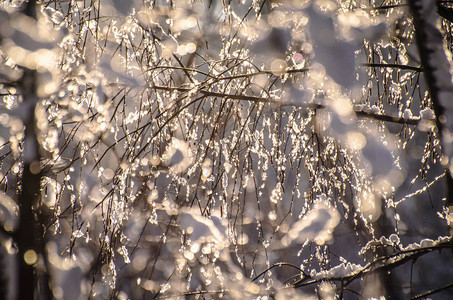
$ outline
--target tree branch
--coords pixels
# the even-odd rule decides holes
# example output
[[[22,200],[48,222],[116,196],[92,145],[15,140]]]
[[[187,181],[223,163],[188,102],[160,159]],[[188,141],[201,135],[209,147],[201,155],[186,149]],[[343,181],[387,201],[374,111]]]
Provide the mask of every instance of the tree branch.
[[[446,248],[451,248],[452,244],[451,238],[449,241],[441,243],[437,245],[428,247],[422,247],[415,249],[400,251],[391,255],[383,257],[379,257],[365,266],[360,270],[352,274],[346,276],[330,277],[328,276],[316,278],[308,281],[306,280],[311,278],[305,278],[293,284],[293,287],[297,288],[313,284],[324,281],[347,281],[341,286],[343,287],[347,286],[353,281],[362,277],[368,274],[380,271],[388,271],[397,267],[409,261],[416,259],[422,255]]]
[[[236,100],[249,101],[260,103],[267,103],[274,104],[281,107],[289,106],[296,107],[300,107],[310,109],[323,109],[326,107],[324,105],[312,103],[297,104],[295,103],[287,103],[279,102],[267,97],[262,97],[243,95],[229,94],[225,93],[213,92],[201,89],[194,89],[179,87],[153,86],[154,89],[170,91],[177,91],[189,93],[193,90],[198,93],[208,96],[223,98],[227,98]],[[420,118],[417,117],[413,118],[406,118],[379,114],[368,112],[361,110],[354,110],[358,117],[364,117],[380,121],[390,122],[399,124],[412,125],[416,125],[420,122]]]
[[[422,294],[420,294],[410,299],[412,300],[424,298],[428,296],[442,291],[453,287],[453,283],[451,283],[446,285],[445,285],[439,288],[435,289],[432,290]]]
[[[366,67],[371,67],[390,68],[395,68],[405,70],[410,70],[419,72],[423,72],[423,68],[414,66],[403,65],[397,64],[389,64],[371,63],[364,63],[360,65]]]

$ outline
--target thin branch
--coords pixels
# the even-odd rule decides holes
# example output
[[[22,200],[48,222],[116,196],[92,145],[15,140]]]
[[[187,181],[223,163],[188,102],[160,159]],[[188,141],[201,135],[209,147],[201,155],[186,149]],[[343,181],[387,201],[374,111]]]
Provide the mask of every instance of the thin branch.
[[[229,290],[223,289],[222,290],[204,291],[184,292],[186,293],[168,295],[166,296],[161,296],[154,299],[165,299],[178,297],[189,296],[203,295],[212,294],[225,294],[229,292]]]
[[[420,294],[410,299],[412,300],[424,298],[430,295],[440,292],[449,288],[453,287],[453,283],[452,283],[445,285],[439,288],[435,289],[432,290],[422,294]]]
[[[326,107],[323,105],[312,103],[297,104],[295,103],[287,103],[279,102],[267,97],[260,97],[244,95],[239,95],[215,92],[200,89],[195,91],[202,94],[206,96],[210,96],[222,98],[227,98],[237,100],[250,101],[260,103],[271,103],[281,107],[287,106],[300,107],[310,109],[322,109]],[[380,121],[390,122],[399,124],[412,125],[416,125],[420,122],[420,118],[415,117],[413,118],[408,118],[379,114],[368,112],[361,110],[354,110],[358,117],[364,117],[374,119]],[[194,90],[189,88],[175,87],[157,86],[153,86],[153,88],[160,90],[174,91],[187,92]]]
[[[360,270],[351,275],[334,277],[324,276],[306,282],[307,278],[302,278],[299,282],[294,283],[293,287],[297,288],[317,283],[323,281],[347,281],[342,287],[348,286],[351,282],[368,274],[383,270],[386,271],[393,269],[411,260],[417,259],[418,257],[431,252],[445,248],[449,248],[453,245],[451,238],[449,241],[429,247],[422,247],[415,249],[406,250],[384,257],[380,257],[369,263]]]
[[[210,96],[222,98],[228,98],[237,100],[241,100],[257,102],[264,103],[272,103],[272,102],[277,104],[276,102],[269,99],[270,98],[251,96],[244,95],[224,94],[226,93],[213,92],[205,90],[200,89],[200,90],[188,88],[178,87],[156,86],[151,87],[158,90],[175,91],[176,91],[188,93],[192,91],[194,91],[198,93],[200,93],[206,96]]]
[[[408,118],[379,114],[368,112],[366,112],[362,110],[357,110],[354,112],[358,115],[357,116],[369,118],[374,119],[380,121],[390,122],[400,124],[412,125],[416,125],[420,122],[420,118],[418,117]]]
[[[423,72],[423,68],[414,66],[403,65],[397,64],[390,64],[372,63],[364,63],[360,66],[369,67],[390,68],[394,68],[398,69],[415,71],[419,72]]]
[[[308,277],[308,275],[303,272],[303,270],[296,266],[292,264],[288,263],[287,263],[281,262],[283,263],[277,263],[269,267],[259,274],[252,279],[252,282],[256,280],[267,272],[276,267],[285,266],[289,266],[294,268],[298,270],[303,275]]]
[[[233,75],[231,76],[219,77],[218,80],[226,80],[242,78],[250,77],[259,75],[264,74],[274,75],[275,71],[274,72],[270,70],[262,70],[264,71],[253,72],[255,73],[243,74]],[[309,70],[309,68],[302,68],[300,69],[294,69],[288,70],[281,72],[284,74],[302,73],[310,71]]]
[[[395,8],[401,7],[405,7],[409,5],[408,4],[404,4],[404,3],[402,4],[397,4],[389,5],[385,5],[371,8],[368,10],[383,10]]]

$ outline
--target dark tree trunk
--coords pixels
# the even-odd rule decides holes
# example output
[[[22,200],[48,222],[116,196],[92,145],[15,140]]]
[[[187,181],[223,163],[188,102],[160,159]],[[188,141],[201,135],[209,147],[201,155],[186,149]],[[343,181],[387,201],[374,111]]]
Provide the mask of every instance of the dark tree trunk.
[[[52,299],[50,289],[48,283],[48,270],[46,270],[46,263],[45,246],[43,225],[40,216],[40,198],[41,190],[40,186],[42,174],[39,164],[40,160],[39,144],[36,136],[37,132],[35,115],[34,111],[38,100],[37,93],[37,71],[25,69],[22,77],[18,83],[23,99],[22,120],[25,127],[25,133],[23,145],[23,171],[21,179],[21,187],[18,199],[20,218],[18,229],[14,236],[18,249],[19,271],[18,290],[18,299]],[[34,18],[36,17],[36,0],[29,0],[23,10],[23,13]]]
[[[453,168],[453,87],[451,69],[451,61],[447,55],[442,34],[439,27],[440,21],[436,9],[437,8],[442,16],[446,17],[447,12],[452,12],[443,6],[437,6],[435,0],[410,0],[409,4],[413,17],[416,39],[425,78],[431,98],[436,116],[436,123],[443,153],[446,158],[446,165],[447,201],[446,205],[452,214],[453,210],[453,180],[452,176]],[[451,226],[450,230],[451,234],[453,230]]]

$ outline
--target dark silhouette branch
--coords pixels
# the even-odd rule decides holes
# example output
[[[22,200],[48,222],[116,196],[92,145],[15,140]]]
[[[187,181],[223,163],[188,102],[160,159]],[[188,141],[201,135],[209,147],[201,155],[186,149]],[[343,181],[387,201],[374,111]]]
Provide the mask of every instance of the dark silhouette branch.
[[[435,289],[432,290],[422,294],[420,294],[412,298],[411,299],[411,300],[420,299],[424,298],[428,296],[445,290],[453,287],[453,283],[452,283],[445,285],[439,288]]]
[[[423,68],[414,66],[403,65],[397,64],[390,64],[372,63],[364,63],[360,66],[369,67],[390,68],[415,71],[419,72],[423,72]]]
[[[252,282],[255,281],[262,276],[267,272],[276,267],[284,266],[288,266],[297,269],[304,277],[308,277],[308,275],[304,273],[301,269],[293,264],[287,263],[281,262],[283,263],[277,263],[269,267],[265,270],[256,276],[252,279]],[[300,276],[299,274],[298,276]]]
[[[445,19],[451,22],[453,22],[453,9],[445,6],[442,2],[438,2],[437,5],[437,10],[439,15]]]

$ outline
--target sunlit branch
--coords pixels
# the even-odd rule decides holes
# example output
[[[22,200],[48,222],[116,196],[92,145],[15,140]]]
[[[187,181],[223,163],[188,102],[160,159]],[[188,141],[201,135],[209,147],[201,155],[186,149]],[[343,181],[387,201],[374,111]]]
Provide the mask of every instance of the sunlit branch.
[[[306,103],[300,104],[279,102],[266,97],[260,97],[244,95],[239,95],[214,92],[203,90],[195,90],[195,91],[202,94],[206,96],[210,96],[223,98],[227,98],[237,100],[250,101],[260,103],[271,103],[281,107],[289,106],[292,107],[299,107],[309,109],[322,109],[326,107],[320,104],[310,103]],[[406,118],[373,113],[362,110],[355,110],[356,116],[371,118],[380,121],[391,122],[400,124],[413,125],[417,125],[421,118]],[[159,90],[178,91],[188,93],[194,89],[178,87],[154,86],[152,87]]]
[[[146,71],[152,71],[158,69],[178,70],[180,70],[186,72],[192,72],[201,74],[207,76],[207,77],[216,78],[215,76],[206,72],[196,69],[184,67],[166,66],[155,66],[151,68]]]
[[[453,283],[452,283],[445,285],[436,289],[434,289],[425,293],[421,294],[418,295],[412,298],[411,299],[411,300],[420,299],[424,298],[428,296],[442,291],[453,287]]]
[[[252,96],[228,94],[203,90],[191,89],[189,88],[177,87],[155,86],[152,87],[152,88],[160,90],[172,91],[176,91],[188,93],[192,91],[203,94],[203,95],[224,98],[228,98],[237,100],[241,100],[257,102],[266,103],[274,103],[276,102],[268,98]]]
[[[271,70],[264,70],[256,72],[250,73],[242,74],[227,76],[216,76],[212,74],[196,69],[183,67],[167,66],[156,66],[147,70],[150,71],[160,69],[171,69],[184,71],[185,73],[189,72],[198,73],[211,78],[216,79],[216,81],[227,80],[237,79],[242,78],[246,78],[264,74],[271,75],[275,75],[276,72]],[[310,68],[302,68],[300,69],[291,69],[280,72],[283,74],[291,74],[308,72]]]
[[[275,75],[276,72],[274,71],[268,70],[265,70],[256,72],[252,73],[246,74],[241,74],[229,76],[219,77],[216,79],[221,80],[228,80],[242,78],[246,78],[264,74],[273,75]],[[290,74],[308,72],[309,70],[309,68],[303,68],[301,69],[294,69],[290,70],[282,71],[283,74]]]

